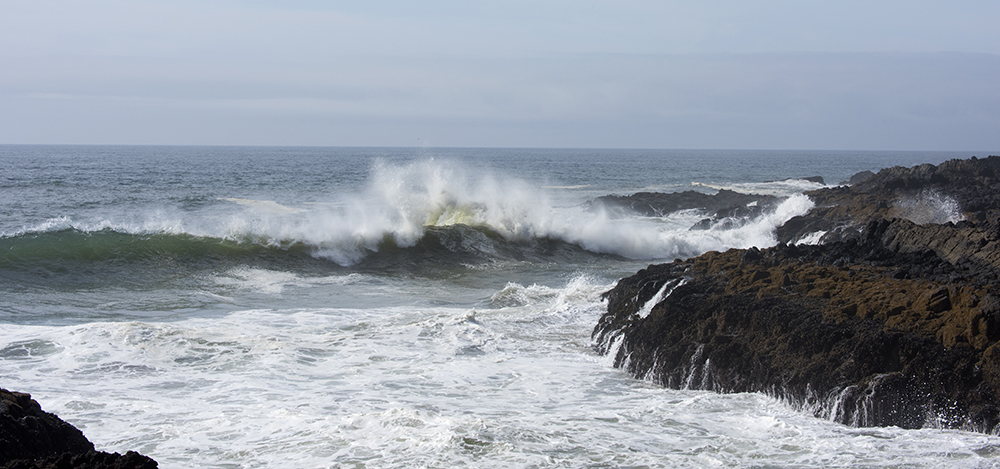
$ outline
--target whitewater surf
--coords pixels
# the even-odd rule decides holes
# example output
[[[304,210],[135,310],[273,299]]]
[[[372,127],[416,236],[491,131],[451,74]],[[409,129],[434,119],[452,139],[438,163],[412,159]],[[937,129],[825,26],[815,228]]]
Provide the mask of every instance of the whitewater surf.
[[[773,228],[813,206],[803,192],[823,185],[803,178],[819,175],[831,186],[860,171],[969,156],[953,153],[473,149],[1,146],[0,197],[0,387],[31,393],[45,408],[77,426],[103,451],[141,451],[168,467],[817,467],[990,467],[1000,455],[1000,440],[990,435],[934,429],[856,428],[831,422],[764,395],[669,390],[624,374],[596,352],[589,334],[606,307],[600,296],[620,279],[653,262],[691,257],[712,250],[774,245]],[[723,189],[778,197],[773,207],[729,220],[693,208],[654,216],[631,214],[593,203],[602,196],[693,191],[711,195]]]

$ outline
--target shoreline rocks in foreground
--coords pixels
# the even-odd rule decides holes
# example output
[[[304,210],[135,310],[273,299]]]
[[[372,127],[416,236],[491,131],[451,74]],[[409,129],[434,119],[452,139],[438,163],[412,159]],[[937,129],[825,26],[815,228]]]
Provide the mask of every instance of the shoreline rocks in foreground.
[[[98,452],[81,431],[50,413],[43,411],[40,405],[27,394],[0,389],[0,468],[9,469],[154,469],[158,467],[157,462],[146,456],[130,451],[125,454]]]
[[[858,426],[942,427],[997,433],[1000,422],[1000,156],[905,168],[890,168],[848,186],[807,192],[817,205],[809,214],[794,218],[778,229],[779,246],[768,249],[733,250],[652,266],[618,282],[605,296],[609,306],[592,333],[600,353],[614,355],[614,365],[667,387],[735,392],[762,392],[785,399],[819,416]],[[820,245],[794,244],[805,239],[821,239]]]

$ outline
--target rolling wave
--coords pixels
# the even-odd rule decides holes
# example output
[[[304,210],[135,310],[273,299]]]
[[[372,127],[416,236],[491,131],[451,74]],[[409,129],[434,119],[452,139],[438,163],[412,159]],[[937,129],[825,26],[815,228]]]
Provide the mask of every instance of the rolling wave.
[[[92,231],[71,228],[56,231],[32,232],[0,239],[0,249],[4,254],[0,259],[0,266],[8,268],[18,265],[37,265],[48,262],[137,262],[174,260],[182,262],[210,262],[214,259],[226,258],[259,257],[275,249],[264,245],[224,239],[166,232],[142,234],[123,232],[108,228]],[[301,249],[290,245],[285,251],[292,254]]]
[[[55,231],[33,232],[0,238],[0,277],[7,288],[82,289],[110,286],[135,289],[153,288],[164,283],[198,283],[193,278],[203,274],[244,265],[273,269],[306,271],[320,269],[324,263],[310,255],[306,246],[273,247],[260,244],[174,233],[130,233],[106,229],[87,231],[72,228]]]
[[[670,260],[698,255],[710,250],[774,245],[774,229],[788,219],[806,212],[813,205],[805,195],[792,195],[770,210],[736,222],[717,223],[704,229],[689,230],[703,215],[685,211],[651,217],[613,215],[604,210],[550,203],[547,191],[518,180],[489,174],[473,174],[461,166],[432,160],[403,165],[377,166],[367,188],[359,193],[339,194],[332,204],[308,204],[229,197],[216,198],[214,203],[191,211],[154,207],[149,213],[103,214],[95,217],[55,218],[17,232],[0,235],[0,277],[16,282],[57,278],[74,285],[115,282],[130,286],[143,279],[171,279],[243,266],[305,274],[351,271],[417,273],[489,268],[511,262],[581,264],[612,259]]]
[[[27,233],[0,239],[0,277],[23,283],[33,277],[48,283],[60,278],[71,283],[120,282],[128,284],[140,278],[172,276],[201,272],[217,272],[239,266],[313,274],[341,271],[400,273],[431,272],[442,269],[462,269],[505,262],[572,263],[609,258],[606,254],[594,253],[572,243],[550,238],[511,240],[488,228],[458,224],[439,227],[427,227],[419,240],[411,245],[401,243],[387,234],[357,262],[345,267],[324,255],[326,248],[295,240],[231,239],[171,233],[151,233],[137,234],[105,229],[89,232],[76,229]]]

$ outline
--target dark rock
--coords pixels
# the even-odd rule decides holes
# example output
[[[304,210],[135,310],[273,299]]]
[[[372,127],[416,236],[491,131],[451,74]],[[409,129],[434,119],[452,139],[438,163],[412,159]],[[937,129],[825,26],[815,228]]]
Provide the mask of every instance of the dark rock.
[[[63,421],[53,414],[43,411],[38,403],[27,394],[0,389],[0,467],[8,469],[19,468],[60,468],[81,469],[85,468],[130,469],[149,469],[157,467],[157,462],[147,457],[131,451],[123,455],[94,451],[94,446],[78,429]]]
[[[737,227],[752,218],[774,209],[784,198],[766,195],[740,193],[723,188],[715,194],[706,194],[694,191],[687,191],[676,193],[658,193],[642,192],[627,196],[605,196],[595,199],[591,204],[591,209],[601,207],[613,213],[624,211],[643,216],[660,217],[682,210],[696,209],[709,216],[692,227],[692,229],[708,229],[721,222],[730,228]]]
[[[38,403],[32,399],[29,394],[12,392],[0,388],[0,464],[15,459],[37,458],[66,452],[81,453],[92,451],[94,447],[79,430],[50,413],[44,412]]]
[[[22,459],[13,461],[6,465],[3,469],[154,469],[158,467],[157,463],[151,459],[138,453],[131,451],[124,454],[90,451],[86,453],[63,453],[57,456],[32,460]]]
[[[871,171],[866,170],[857,173],[851,176],[847,182],[848,185],[855,185],[863,182],[869,179],[876,174]]]
[[[918,224],[942,224],[966,219],[975,224],[978,220],[984,233],[989,231],[987,224],[991,223],[996,234],[996,215],[991,216],[986,212],[1000,210],[1000,155],[981,159],[948,161],[938,166],[922,165],[911,168],[896,167],[885,169],[874,175],[849,187],[825,188],[805,193],[814,201],[816,208],[798,219],[794,225],[786,225],[776,232],[779,242],[794,243],[813,233],[839,227],[859,229],[874,219],[904,218]]]
[[[794,218],[778,230],[779,245],[769,249],[732,250],[649,267],[621,281],[605,295],[609,308],[593,331],[600,353],[614,354],[616,366],[669,387],[714,390],[721,392],[763,392],[792,401],[820,416],[855,425],[941,426],[991,432],[1000,426],[1000,190],[1000,157],[889,169],[852,186],[825,189],[810,193],[818,205],[807,215]],[[923,223],[899,216],[903,199],[931,193],[956,203],[965,222]],[[796,245],[790,242],[816,230],[827,232],[820,245]],[[643,318],[637,313],[666,286],[674,289]]]
[[[675,193],[662,193],[642,192],[627,196],[618,196],[612,195],[599,197],[593,202],[593,206],[602,206],[613,210],[618,209],[626,209],[637,214],[647,216],[663,216],[680,210],[697,209],[707,212],[713,212],[751,205],[767,205],[783,200],[773,196],[739,193],[731,190],[723,189],[714,194],[707,194],[695,191],[687,191]]]

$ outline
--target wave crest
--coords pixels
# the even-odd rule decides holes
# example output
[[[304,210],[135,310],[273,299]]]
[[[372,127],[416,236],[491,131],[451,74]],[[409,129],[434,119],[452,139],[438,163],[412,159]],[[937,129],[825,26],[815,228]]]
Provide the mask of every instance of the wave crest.
[[[342,266],[390,264],[394,255],[421,259],[423,265],[433,256],[451,256],[449,264],[517,260],[558,260],[564,255],[578,256],[584,250],[597,255],[613,255],[636,259],[670,259],[698,255],[710,250],[774,245],[774,229],[789,218],[805,213],[813,205],[803,194],[791,195],[774,210],[749,219],[696,231],[688,230],[698,213],[676,213],[661,217],[618,217],[601,210],[588,210],[584,205],[554,206],[548,190],[514,179],[450,162],[431,159],[407,164],[376,163],[366,188],[358,193],[340,195],[327,204],[263,201],[235,197],[218,199],[208,210],[187,212],[166,208],[153,211],[144,217],[123,216],[118,220],[74,221],[67,217],[53,220],[23,232],[4,236],[5,242],[29,243],[29,237],[48,232],[50,243],[78,241],[76,256],[89,249],[121,250],[121,245],[135,245],[130,255],[143,256],[158,250],[198,253],[205,256],[232,256],[231,249],[246,254],[255,249],[265,249],[268,256],[279,255],[276,250],[332,261]],[[104,233],[86,244],[80,244],[84,233]]]

